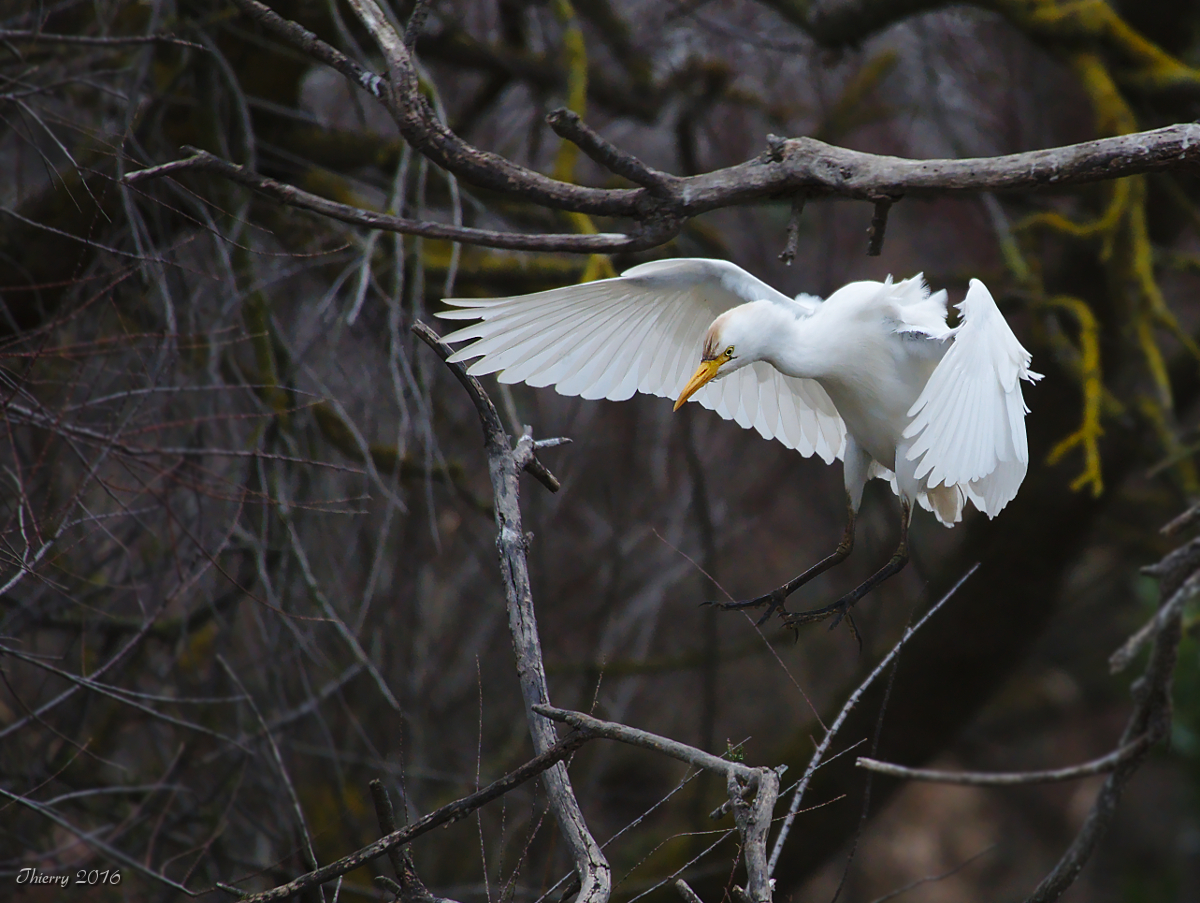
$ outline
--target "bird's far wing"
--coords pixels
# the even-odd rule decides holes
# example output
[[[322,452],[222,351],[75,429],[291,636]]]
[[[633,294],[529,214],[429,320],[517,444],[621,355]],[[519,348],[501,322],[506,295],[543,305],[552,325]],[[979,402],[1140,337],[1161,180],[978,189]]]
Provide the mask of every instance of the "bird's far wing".
[[[960,485],[979,509],[993,517],[1014,497],[1027,471],[1028,453],[1024,417],[1027,412],[1019,381],[1042,378],[1028,368],[1032,356],[1019,343],[983,283],[973,279],[961,305],[962,323],[953,330],[953,341],[908,413],[912,420],[902,435],[914,440],[905,457],[918,462],[915,475],[930,487]]]
[[[614,278],[559,288],[528,295],[493,299],[445,299],[455,309],[437,313],[440,318],[478,321],[444,337],[449,342],[473,341],[453,354],[452,361],[475,360],[467,370],[474,375],[497,373],[501,382],[555,387],[563,395],[624,400],[639,392],[675,399],[681,393],[700,358],[706,329],[721,312],[750,301],[767,299],[786,306],[798,316],[808,316],[815,308],[815,298],[799,302],[780,293],[733,264],[717,260],[677,259],[641,264]],[[828,459],[839,452],[844,428],[830,400],[815,382],[784,377],[765,364],[756,364],[708,386],[696,396],[706,407],[810,456],[815,452]]]

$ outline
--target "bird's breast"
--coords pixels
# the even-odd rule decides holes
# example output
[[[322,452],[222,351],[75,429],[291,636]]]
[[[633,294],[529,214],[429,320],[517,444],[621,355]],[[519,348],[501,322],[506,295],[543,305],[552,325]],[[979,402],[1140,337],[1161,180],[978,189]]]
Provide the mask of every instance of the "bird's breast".
[[[854,440],[879,463],[894,470],[896,449],[910,420],[908,413],[926,384],[936,363],[913,358],[892,347],[895,343],[867,343],[845,358],[847,364],[836,367],[817,379],[830,397]]]

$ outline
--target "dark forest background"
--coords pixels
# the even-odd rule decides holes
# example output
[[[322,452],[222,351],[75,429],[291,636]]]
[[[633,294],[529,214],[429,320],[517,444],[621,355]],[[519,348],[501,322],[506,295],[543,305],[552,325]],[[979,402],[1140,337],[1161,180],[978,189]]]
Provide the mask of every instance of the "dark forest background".
[[[1046,380],[1026,392],[1032,463],[1019,497],[993,522],[975,513],[950,532],[918,512],[912,565],[858,606],[862,653],[847,629],[791,632],[698,603],[764,592],[832,550],[845,512],[840,468],[802,457],[691,404],[674,416],[664,399],[590,402],[484,380],[511,431],[573,440],[539,454],[563,484],[555,495],[525,477],[522,499],[535,601],[554,703],[800,773],[821,727],[906,627],[977,561],[981,568],[903,651],[881,722],[882,684],[870,691],[839,736],[838,750],[879,735],[877,757],[911,766],[1009,771],[1067,766],[1111,751],[1129,711],[1132,674],[1110,674],[1108,656],[1155,611],[1157,584],[1139,571],[1178,543],[1158,531],[1200,494],[1200,179],[1182,169],[1067,190],[903,201],[893,208],[881,257],[865,256],[869,206],[832,200],[807,204],[793,266],[783,265],[788,200],[704,214],[663,247],[611,258],[501,251],[368,230],[290,209],[214,175],[192,172],[131,187],[121,176],[198,147],[330,199],[421,219],[538,231],[615,230],[460,183],[413,151],[376,101],[221,0],[11,0],[0,4],[0,850],[0,896],[49,901],[72,892],[17,886],[19,870],[121,869],[121,885],[88,889],[88,899],[177,899],[151,872],[201,892],[221,882],[260,890],[322,863],[378,837],[367,781],[383,778],[404,820],[460,797],[531,757],[496,558],[491,489],[474,409],[444,365],[408,331],[447,295],[509,295],[606,275],[661,256],[728,258],[784,291],[826,294],[849,280],[921,273],[959,302],[972,276],[986,281]],[[566,104],[613,142],[661,170],[686,176],[760,154],[771,132],[904,157],[987,157],[1196,120],[1200,106],[1200,3],[1051,0],[812,2],[801,0],[434,0],[416,46],[425,92],[446,123],[469,142],[569,182],[624,185],[549,130],[544,114]],[[870,902],[925,877],[905,901],[1021,900],[1040,880],[1080,826],[1102,778],[996,790],[878,779],[841,900]],[[725,797],[720,782],[638,749],[590,743],[569,769],[589,823],[611,860],[617,900],[676,898],[667,879],[682,872],[706,901],[723,900],[735,870],[736,840],[708,815]],[[1084,903],[1200,900],[1200,657],[1191,614],[1180,652],[1171,738],[1139,771],[1100,850],[1064,899]],[[462,901],[539,901],[571,868],[536,781],[411,847],[420,876],[438,894]],[[862,812],[864,746],[822,767],[782,857],[777,900],[830,900]],[[803,589],[792,608],[823,606],[878,568],[895,544],[895,499],[880,481],[868,488],[854,557]],[[380,72],[372,38],[338,0],[271,0],[270,6]],[[344,898],[392,898],[361,869],[341,885]]]

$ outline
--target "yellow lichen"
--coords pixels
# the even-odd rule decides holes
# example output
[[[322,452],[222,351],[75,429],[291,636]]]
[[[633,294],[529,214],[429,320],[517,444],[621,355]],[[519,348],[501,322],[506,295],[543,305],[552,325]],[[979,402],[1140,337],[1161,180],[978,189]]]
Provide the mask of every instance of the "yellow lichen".
[[[553,0],[552,9],[557,19],[564,25],[563,44],[564,63],[567,74],[567,108],[583,117],[586,110],[587,88],[587,56],[585,43],[574,9],[569,0]],[[578,146],[564,139],[560,144],[552,173],[556,180],[573,183],[579,152]],[[615,276],[615,271],[608,255],[590,255],[580,281],[584,282]],[[597,230],[589,216],[575,211],[566,215],[578,233],[596,234]]]
[[[1077,491],[1089,485],[1095,498],[1103,492],[1103,484],[1098,441],[1103,434],[1101,419],[1103,392],[1100,362],[1099,327],[1095,317],[1089,306],[1080,299],[1071,296],[1057,295],[1045,299],[1042,303],[1049,307],[1064,310],[1074,318],[1079,328],[1079,374],[1083,395],[1083,415],[1080,427],[1053,447],[1047,457],[1047,463],[1054,466],[1073,448],[1082,447],[1084,458],[1084,471],[1071,482],[1072,489]]]

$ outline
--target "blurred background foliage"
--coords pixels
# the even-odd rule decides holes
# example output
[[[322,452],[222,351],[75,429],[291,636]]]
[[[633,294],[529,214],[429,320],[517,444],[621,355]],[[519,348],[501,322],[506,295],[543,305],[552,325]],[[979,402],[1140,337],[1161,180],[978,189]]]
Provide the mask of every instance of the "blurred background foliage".
[[[489,382],[510,423],[575,442],[544,454],[563,491],[524,485],[534,587],[554,700],[721,752],[740,743],[750,763],[804,762],[814,733],[910,619],[978,560],[982,569],[902,656],[878,753],[902,764],[1008,770],[1062,766],[1108,752],[1128,710],[1128,678],[1107,673],[1107,657],[1152,611],[1154,587],[1137,572],[1169,548],[1157,529],[1199,493],[1200,181],[1182,170],[1062,192],[898,203],[880,259],[863,256],[870,211],[860,204],[810,203],[794,267],[781,265],[788,202],[707,214],[653,253],[612,259],[509,253],[369,232],[282,208],[219,179],[196,174],[127,189],[118,177],[197,146],[341,202],[489,228],[610,231],[622,225],[560,214],[459,184],[412,153],[373,101],[218,0],[0,2],[0,376],[4,415],[0,465],[0,786],[42,807],[2,804],[0,881],[29,865],[53,872],[116,864],[99,846],[82,844],[64,822],[189,887],[264,887],[375,838],[366,781],[383,776],[409,819],[456,798],[530,757],[495,562],[490,493],[474,414],[458,386],[406,330],[448,294],[507,295],[607,275],[652,257],[702,255],[733,260],[786,291],[825,294],[849,280],[921,272],[960,301],[971,276],[986,280],[1047,379],[1028,393],[1032,464],[1022,495],[993,523],[976,516],[950,532],[917,515],[914,564],[862,605],[863,654],[845,631],[791,635],[697,603],[774,586],[833,547],[844,512],[840,473],[688,407],[673,417],[662,399],[591,403]],[[909,157],[990,155],[1039,148],[1196,119],[1200,90],[1200,3],[1084,0],[677,0],[435,0],[417,48],[426,90],[447,123],[467,140],[565,180],[620,185],[547,129],[544,113],[567,104],[616,144],[670,173],[698,173],[759,154],[770,132]],[[1003,791],[876,782],[872,811],[842,899],[868,901],[924,877],[961,870],[908,891],[911,900],[1017,899],[1035,885],[1080,825],[1094,781]],[[571,771],[591,824],[612,858],[619,900],[673,894],[660,883],[681,868],[706,900],[718,900],[733,873],[734,845],[707,816],[724,790],[646,752],[593,744],[578,753]],[[1192,632],[1179,667],[1175,740],[1137,777],[1113,831],[1069,899],[1132,902],[1200,899],[1200,652]],[[459,900],[557,899],[568,863],[532,783],[470,820],[414,844],[417,867],[431,888]],[[850,753],[825,767],[781,863],[779,900],[832,897],[865,786]],[[856,557],[808,586],[795,606],[821,605],[871,572],[893,546],[893,500],[882,485],[869,487]],[[379,71],[372,40],[337,0],[273,0],[272,7]],[[127,868],[111,899],[168,899],[176,893]],[[877,694],[841,734],[847,746],[875,734]],[[384,896],[357,872],[343,894]]]

